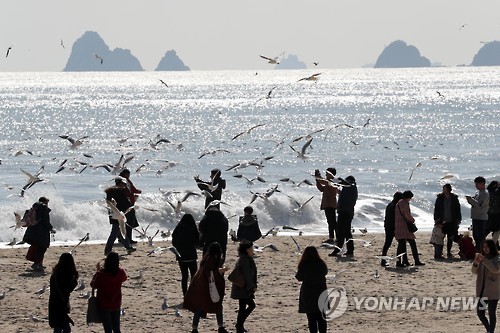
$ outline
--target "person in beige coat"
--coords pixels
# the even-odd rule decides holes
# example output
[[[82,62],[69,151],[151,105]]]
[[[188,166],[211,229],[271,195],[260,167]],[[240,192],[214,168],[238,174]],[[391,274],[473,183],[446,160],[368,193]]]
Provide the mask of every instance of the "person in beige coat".
[[[472,273],[477,274],[476,285],[476,296],[480,298],[477,309],[477,313],[478,317],[488,332],[494,332],[496,324],[496,311],[499,299],[500,299],[500,260],[499,253],[493,240],[489,239],[483,242],[481,248],[481,253],[477,253],[472,266]],[[488,310],[489,321],[486,315],[486,307]]]

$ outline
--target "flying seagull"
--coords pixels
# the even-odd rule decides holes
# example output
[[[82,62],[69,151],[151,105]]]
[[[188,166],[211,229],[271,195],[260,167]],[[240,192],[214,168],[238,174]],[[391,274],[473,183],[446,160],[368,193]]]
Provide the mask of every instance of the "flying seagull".
[[[60,45],[61,45],[64,50],[65,48],[65,46],[63,41],[61,38]]]
[[[167,87],[169,86],[161,79],[159,79],[160,82]]]
[[[279,56],[273,57],[275,58],[271,58],[261,55],[259,56],[262,58],[268,60],[268,63],[271,64],[279,64],[278,60],[277,60]]]
[[[96,61],[97,60],[101,61],[100,62],[101,65],[103,62],[103,58],[97,54],[95,54]]]
[[[256,128],[264,126],[266,124],[260,124],[256,125],[250,128],[249,129],[239,133],[232,138],[231,141],[235,140],[237,138],[246,133],[246,134],[250,134],[251,131]]]
[[[322,74],[321,72],[319,73],[317,73],[310,76],[299,79],[297,82],[304,81],[304,80],[309,81],[316,81],[320,78],[318,76]]]
[[[9,46],[6,52],[6,59],[8,57],[11,49],[12,49],[13,45]]]

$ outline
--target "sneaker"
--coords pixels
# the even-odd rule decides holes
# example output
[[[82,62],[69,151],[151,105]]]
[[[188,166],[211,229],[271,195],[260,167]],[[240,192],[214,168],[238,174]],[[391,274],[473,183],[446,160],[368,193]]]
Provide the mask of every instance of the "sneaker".
[[[433,257],[435,258],[433,259],[440,260],[444,259],[446,258],[442,255],[438,255]]]
[[[198,330],[196,329],[194,329],[190,332],[193,333],[198,333]]]
[[[230,333],[223,327],[219,327],[218,329],[218,333]]]
[[[129,254],[129,255],[137,250],[135,249],[137,248],[131,247],[127,249],[127,254]]]
[[[422,262],[415,262],[415,264],[413,265],[418,266],[423,266],[426,264]]]
[[[339,251],[336,250],[332,251],[332,252],[328,254],[328,256],[335,257],[337,257],[338,253],[338,252]]]
[[[134,245],[138,243],[138,242],[134,240],[130,240],[129,243]]]
[[[40,264],[35,264],[33,265],[32,266],[33,270],[39,272],[43,272],[44,270],[44,266],[43,266]]]

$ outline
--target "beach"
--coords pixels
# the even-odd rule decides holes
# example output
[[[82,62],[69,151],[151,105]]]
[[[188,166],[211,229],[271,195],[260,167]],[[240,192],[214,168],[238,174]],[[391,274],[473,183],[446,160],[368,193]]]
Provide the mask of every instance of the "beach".
[[[475,284],[476,276],[471,273],[471,262],[457,259],[458,246],[454,243],[453,252],[456,258],[437,261],[433,259],[433,247],[429,243],[430,233],[417,231],[417,244],[422,260],[426,265],[416,268],[395,268],[395,261],[391,261],[391,267],[383,268],[374,256],[380,255],[384,240],[384,234],[368,232],[364,237],[357,229],[353,238],[371,241],[372,245],[364,247],[360,240],[355,243],[355,254],[353,258],[328,257],[331,250],[319,246],[326,236],[299,236],[297,232],[284,232],[275,237],[270,236],[257,242],[261,247],[273,243],[280,251],[274,251],[268,248],[256,253],[255,259],[258,271],[258,287],[255,300],[257,307],[247,320],[245,327],[250,332],[308,332],[306,316],[298,313],[298,302],[300,283],[294,278],[300,256],[290,235],[296,240],[302,249],[310,245],[315,245],[329,268],[328,288],[344,288],[347,296],[347,310],[336,318],[328,321],[328,332],[374,332],[382,330],[389,332],[481,332],[483,329],[473,308],[464,308],[463,299],[475,296]],[[120,245],[113,249],[123,257],[120,264],[126,271],[129,278],[122,287],[124,312],[121,322],[122,332],[191,332],[192,312],[180,309],[181,317],[175,316],[175,306],[183,302],[180,281],[180,271],[174,256],[170,251],[146,255],[155,248],[171,246],[170,239],[154,242],[153,248],[145,242],[138,242],[137,251],[128,256]],[[46,273],[42,274],[29,271],[30,263],[25,258],[27,247],[16,246],[11,249],[0,249],[0,294],[5,291],[5,296],[0,302],[1,332],[52,332],[47,321],[49,291],[40,296],[34,293],[49,283],[50,273],[61,253],[70,251],[73,246],[53,246],[48,249],[44,262]],[[73,252],[79,273],[86,286],[82,295],[91,290],[89,285],[95,270],[96,263],[103,258],[104,244],[83,244]],[[71,316],[75,323],[72,332],[103,332],[101,324],[86,325],[87,300],[79,297],[81,292],[76,290],[70,296]],[[231,284],[226,280],[226,295],[224,299],[224,321],[227,329],[234,332],[238,303],[229,297]],[[217,327],[215,316],[210,314],[206,320],[200,320],[199,332],[215,332]],[[232,269],[236,259],[237,245],[229,240],[226,265]],[[165,311],[160,308],[165,296],[170,307]],[[389,250],[389,256],[396,256],[396,241]],[[397,302],[389,306],[381,304],[381,300]],[[43,321],[37,322],[30,321],[30,314]],[[142,269],[142,280],[133,279]],[[450,307],[446,309],[442,305],[447,303]]]

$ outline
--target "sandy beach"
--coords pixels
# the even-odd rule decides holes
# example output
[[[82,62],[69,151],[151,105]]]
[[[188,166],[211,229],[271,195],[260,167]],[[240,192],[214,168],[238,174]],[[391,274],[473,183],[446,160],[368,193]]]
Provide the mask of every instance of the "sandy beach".
[[[380,261],[373,257],[380,254],[384,239],[383,234],[369,233],[363,237],[357,231],[354,237],[370,241],[375,238],[371,246],[364,247],[361,242],[356,242],[355,256],[351,258],[340,258],[328,257],[329,249],[318,247],[320,254],[327,264],[330,275],[337,274],[336,281],[328,280],[328,288],[341,287],[346,289],[348,305],[346,312],[329,322],[328,332],[373,332],[381,330],[388,332],[479,332],[483,331],[474,309],[461,309],[461,301],[457,309],[436,309],[437,297],[454,298],[474,296],[475,278],[470,269],[470,262],[456,258],[439,261],[433,260],[433,247],[428,242],[430,234],[417,231],[417,243],[421,259],[427,265],[414,269],[396,268],[394,261],[389,268],[380,268]],[[140,241],[134,254],[128,255],[122,247],[116,246],[114,250],[123,255],[121,265],[129,276],[122,289],[124,314],[121,322],[122,332],[190,332],[192,315],[188,310],[181,310],[182,317],[176,317],[174,306],[182,302],[179,269],[173,254],[167,250],[162,254],[146,255],[154,248]],[[258,245],[275,244],[279,251],[268,249],[257,253],[258,289],[256,296],[257,307],[245,324],[250,333],[271,332],[308,332],[305,314],[298,314],[298,300],[300,284],[294,277],[299,257],[295,252],[296,247],[290,235],[294,237],[302,248],[311,245],[319,246],[324,236],[299,236],[294,233],[260,240]],[[1,332],[52,332],[47,321],[48,292],[40,296],[34,294],[44,285],[48,285],[51,268],[56,262],[61,253],[70,251],[73,246],[49,247],[44,263],[47,267],[45,275],[28,271],[31,264],[24,258],[27,251],[26,246],[0,250],[0,294],[5,291],[5,296],[0,302]],[[90,290],[89,283],[95,271],[95,264],[103,258],[103,244],[93,245],[83,243],[73,254],[80,274],[86,285],[84,294]],[[76,291],[71,294],[71,316],[75,322],[73,332],[102,332],[101,325],[86,325],[85,320],[87,300],[79,297],[81,292]],[[427,299],[427,306],[422,310],[422,303],[410,307],[401,305],[395,309],[379,308],[375,305],[381,297],[387,299],[394,297],[420,300]],[[233,331],[236,317],[237,302],[229,298],[230,285],[227,281],[224,303],[224,321],[228,330]],[[199,332],[215,332],[217,327],[214,315],[209,315],[207,320],[201,320]],[[237,245],[229,241],[226,265],[232,268],[236,259]],[[170,240],[155,242],[154,247],[170,246]],[[161,305],[164,297],[168,299],[169,309],[163,312]],[[390,256],[396,255],[396,241],[388,252]],[[140,281],[130,278],[138,275],[142,269],[144,278]],[[43,322],[32,322],[30,315],[37,317]],[[458,253],[458,247],[454,243],[453,253]]]

